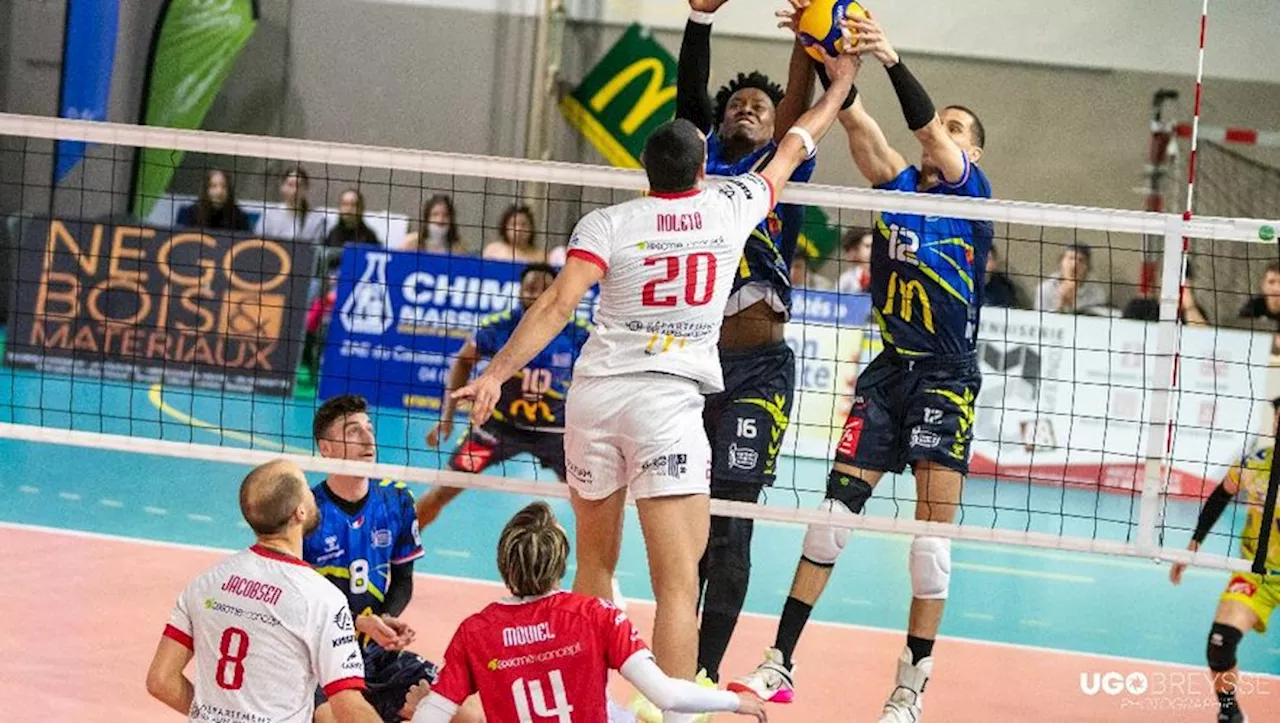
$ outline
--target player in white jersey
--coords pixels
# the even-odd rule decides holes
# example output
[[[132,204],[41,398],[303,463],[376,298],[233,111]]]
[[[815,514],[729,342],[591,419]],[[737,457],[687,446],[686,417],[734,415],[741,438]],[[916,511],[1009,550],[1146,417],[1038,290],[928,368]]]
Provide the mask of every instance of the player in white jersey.
[[[337,720],[343,723],[381,723],[381,719],[364,698],[364,661],[356,642],[352,617],[343,594],[302,560],[302,537],[319,522],[317,505],[300,468],[282,460],[259,466],[247,476],[240,487],[240,505],[245,520],[256,533],[257,544],[222,561],[190,583],[178,598],[146,676],[149,693],[193,722],[311,723],[316,686],[322,686]],[[194,656],[194,683],[183,672]]]
[[[698,565],[708,540],[710,451],[702,420],[703,395],[723,388],[717,343],[733,275],[737,273],[747,235],[766,217],[794,169],[816,150],[816,140],[827,131],[852,87],[857,61],[845,56],[826,61],[834,83],[821,100],[798,120],[764,170],[702,187],[707,146],[705,136],[687,121],[677,120],[659,127],[646,141],[643,158],[650,186],[649,196],[586,214],[570,237],[567,265],[550,288],[531,307],[509,341],[475,382],[455,393],[456,398],[473,398],[472,422],[484,424],[500,395],[502,384],[559,333],[588,289],[601,284],[595,327],[576,365],[566,411],[566,465],[577,525],[575,592],[608,599],[620,548],[624,506],[628,489],[636,501],[646,545],[657,606],[653,649],[659,666],[671,677],[694,678],[697,652]]]

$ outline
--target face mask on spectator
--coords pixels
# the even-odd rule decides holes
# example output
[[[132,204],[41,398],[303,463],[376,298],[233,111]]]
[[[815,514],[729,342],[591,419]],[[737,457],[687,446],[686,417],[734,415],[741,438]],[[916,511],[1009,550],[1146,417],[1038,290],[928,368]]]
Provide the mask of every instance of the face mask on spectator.
[[[447,224],[428,223],[428,239],[433,243],[442,244],[446,242],[449,228]]]

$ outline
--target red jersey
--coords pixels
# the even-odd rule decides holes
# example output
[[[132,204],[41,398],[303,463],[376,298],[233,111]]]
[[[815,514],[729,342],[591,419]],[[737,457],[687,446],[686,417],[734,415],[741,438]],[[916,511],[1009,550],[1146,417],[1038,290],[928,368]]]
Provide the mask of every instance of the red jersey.
[[[446,651],[444,670],[432,691],[459,705],[470,695],[479,692],[487,720],[520,723],[591,723],[609,720],[606,698],[608,671],[619,669],[632,655],[650,653],[626,615],[606,600],[560,591],[525,601],[510,599],[494,603],[462,622]]]

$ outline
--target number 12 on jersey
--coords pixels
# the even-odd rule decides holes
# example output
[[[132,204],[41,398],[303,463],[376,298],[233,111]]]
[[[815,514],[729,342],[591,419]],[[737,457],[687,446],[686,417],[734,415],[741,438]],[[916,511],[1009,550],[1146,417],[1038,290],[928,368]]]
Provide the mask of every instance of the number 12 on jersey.
[[[533,680],[526,683],[524,678],[517,679],[512,685],[512,693],[520,723],[535,723],[530,711],[541,718],[553,718],[559,723],[572,723],[571,715],[573,708],[568,702],[562,675],[560,670],[554,670],[548,674],[554,707],[549,709],[541,681]]]

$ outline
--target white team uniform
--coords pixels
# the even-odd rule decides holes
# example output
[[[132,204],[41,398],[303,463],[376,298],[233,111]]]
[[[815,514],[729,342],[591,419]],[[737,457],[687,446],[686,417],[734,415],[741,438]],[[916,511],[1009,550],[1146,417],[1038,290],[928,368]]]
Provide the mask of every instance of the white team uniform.
[[[656,194],[592,212],[579,221],[570,240],[568,255],[591,261],[604,269],[594,329],[576,364],[566,408],[565,452],[569,484],[585,499],[602,499],[627,486],[635,498],[709,493],[711,453],[702,421],[703,395],[724,389],[717,344],[734,275],[738,273],[746,238],[775,205],[774,191],[762,176],[749,174],[710,184],[700,191],[683,194]]]
[[[194,697],[188,720],[204,723],[308,723],[312,720],[316,687],[321,686],[329,697],[346,689],[364,690],[364,659],[356,642],[353,621],[343,594],[303,561],[257,546],[232,555],[191,582],[179,597],[163,634],[194,651]]]

